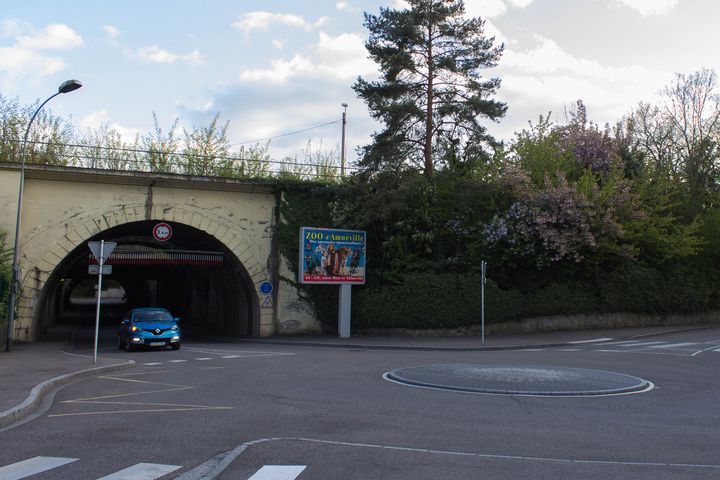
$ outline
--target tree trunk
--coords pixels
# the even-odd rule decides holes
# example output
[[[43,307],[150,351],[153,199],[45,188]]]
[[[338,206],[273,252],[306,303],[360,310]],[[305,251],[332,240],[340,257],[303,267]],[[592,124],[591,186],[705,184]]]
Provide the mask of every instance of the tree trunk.
[[[425,176],[429,178],[433,176],[432,141],[433,119],[433,77],[434,73],[433,64],[433,54],[432,41],[433,29],[431,23],[428,27],[428,42],[427,55],[428,69],[427,88],[426,125],[424,153],[424,160],[425,166],[424,170]]]

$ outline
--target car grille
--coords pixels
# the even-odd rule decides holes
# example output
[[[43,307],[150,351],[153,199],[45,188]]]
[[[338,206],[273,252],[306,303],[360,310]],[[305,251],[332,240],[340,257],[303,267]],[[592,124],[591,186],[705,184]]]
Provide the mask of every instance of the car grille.
[[[157,328],[155,329],[143,329],[143,331],[150,333],[157,336],[161,336],[166,332],[171,330],[170,328],[160,329],[162,328]]]

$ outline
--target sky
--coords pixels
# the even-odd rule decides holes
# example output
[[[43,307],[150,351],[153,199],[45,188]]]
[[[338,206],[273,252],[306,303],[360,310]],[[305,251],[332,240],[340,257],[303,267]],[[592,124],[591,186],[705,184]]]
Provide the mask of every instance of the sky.
[[[114,1],[0,0],[0,94],[27,104],[49,97],[65,79],[78,79],[84,84],[80,90],[54,98],[47,108],[83,129],[107,126],[116,129],[129,139],[153,131],[153,113],[166,132],[177,118],[180,127],[207,126],[218,111],[223,122],[229,121],[228,137],[234,148],[270,139],[270,154],[274,160],[298,156],[310,141],[312,150],[333,151],[339,156],[342,128],[343,103],[347,104],[347,158],[351,163],[356,157],[356,147],[370,143],[372,132],[380,129],[351,88],[358,76],[371,80],[378,77],[377,65],[368,59],[363,12],[378,14],[381,7],[403,8],[401,0],[132,0]],[[706,66],[720,72],[720,28],[720,2],[713,0],[465,0],[467,15],[484,19],[487,34],[506,47],[497,67],[483,72],[485,77],[499,77],[503,82],[496,98],[507,103],[508,113],[499,123],[485,122],[491,135],[506,140],[550,112],[554,120],[564,122],[566,112],[579,98],[586,104],[589,119],[599,124],[616,122],[641,101],[657,102],[657,92],[678,73],[688,74]]]

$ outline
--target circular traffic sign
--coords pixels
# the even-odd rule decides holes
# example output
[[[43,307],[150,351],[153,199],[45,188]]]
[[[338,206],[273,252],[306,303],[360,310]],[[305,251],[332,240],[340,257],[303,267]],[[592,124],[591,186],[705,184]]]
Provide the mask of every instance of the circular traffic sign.
[[[260,292],[266,295],[270,294],[273,290],[273,286],[271,282],[265,281],[260,284]]]
[[[157,224],[153,227],[153,231],[152,231],[154,239],[158,241],[166,241],[170,239],[172,235],[172,227],[168,224],[163,222]]]

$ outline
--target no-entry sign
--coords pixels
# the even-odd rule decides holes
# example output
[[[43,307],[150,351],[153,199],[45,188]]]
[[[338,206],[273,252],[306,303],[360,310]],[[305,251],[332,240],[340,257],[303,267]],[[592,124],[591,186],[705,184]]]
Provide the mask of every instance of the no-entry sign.
[[[157,224],[153,227],[153,231],[152,231],[154,239],[158,241],[166,241],[170,239],[172,235],[172,227],[168,224],[163,222]]]

